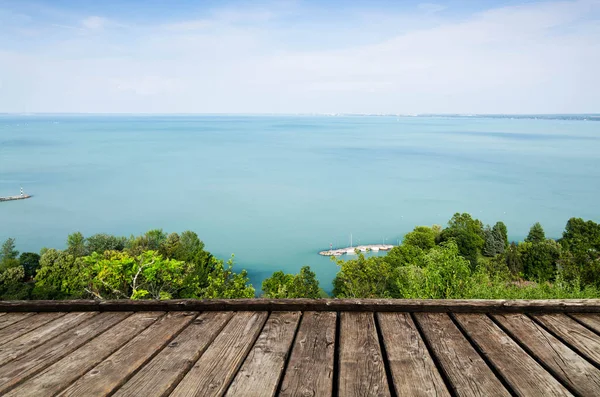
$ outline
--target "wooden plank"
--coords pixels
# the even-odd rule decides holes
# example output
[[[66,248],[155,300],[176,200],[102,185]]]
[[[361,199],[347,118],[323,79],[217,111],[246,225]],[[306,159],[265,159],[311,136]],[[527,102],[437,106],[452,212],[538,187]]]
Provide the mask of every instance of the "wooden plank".
[[[274,396],[278,386],[300,317],[300,312],[274,312],[270,316],[252,349],[227,392],[227,396],[253,397]]]
[[[589,359],[600,365],[600,336],[595,333],[566,315],[560,314],[550,314],[546,315],[537,315],[533,317],[549,329],[549,330],[569,344]]]
[[[377,316],[393,380],[393,384],[396,394],[400,396],[437,396],[442,397],[450,395],[436,366],[410,315],[406,313],[378,313]]]
[[[119,312],[117,313],[102,313],[89,319],[76,328],[72,329],[17,358],[8,364],[0,367],[0,394],[4,393],[31,376],[39,372],[73,351],[88,341],[124,319],[132,313]]]
[[[165,347],[178,332],[184,328],[196,317],[197,313],[189,312],[168,313],[106,359],[88,372],[61,393],[60,396],[100,396],[109,395],[126,382],[129,377],[140,367]]]
[[[535,356],[551,370],[554,376],[562,380],[564,384],[569,385],[571,389],[584,396],[596,396],[600,388],[600,371],[580,356],[525,315],[519,314],[498,314],[493,317],[526,347],[524,348]]]
[[[0,311],[6,312],[23,311],[139,311],[157,310],[164,311],[320,311],[423,312],[469,312],[473,313],[506,312],[571,312],[600,313],[600,299],[546,300],[475,300],[413,299],[262,299],[218,299],[196,300],[119,300],[99,301],[87,300],[65,301],[0,301]]]
[[[226,390],[259,334],[268,316],[267,312],[240,312],[235,314],[229,322],[170,395],[174,397],[187,396],[222,396]]]
[[[331,396],[333,384],[334,351],[335,343],[337,312],[305,312],[302,318],[282,385],[279,396]]]
[[[455,314],[457,320],[479,348],[496,368],[513,390],[518,394],[535,396],[540,395],[569,396],[572,394],[530,356],[511,338],[507,335],[488,317],[482,314]]]
[[[25,319],[35,314],[34,312],[31,312],[27,313],[8,313],[0,318],[0,329],[2,329]]]
[[[65,313],[57,312],[53,312],[49,313],[42,313],[29,317],[25,320],[15,323],[0,330],[0,345],[4,344],[53,320],[54,320],[66,314]]]
[[[6,364],[19,356],[78,325],[84,321],[98,314],[97,312],[81,312],[77,313],[69,313],[17,338],[1,346],[0,347],[0,365]]]
[[[113,395],[122,397],[127,396],[164,396],[171,392],[203,353],[232,316],[233,312],[209,312],[200,315],[178,336]]]
[[[390,392],[373,314],[368,312],[357,313],[353,312],[342,312],[340,318],[339,372],[338,376],[339,392],[340,396],[364,396],[385,397],[390,396]]]
[[[600,333],[600,315],[596,314],[584,313],[580,313],[582,314],[572,314],[571,316],[573,317],[591,329],[592,329],[598,333]]]
[[[415,313],[416,320],[442,368],[457,395],[462,396],[511,396],[508,391],[455,325],[447,314],[435,313]]]
[[[132,315],[73,352],[58,361],[6,394],[13,397],[22,396],[49,397],[55,395],[102,361],[164,315],[164,312],[140,312]]]

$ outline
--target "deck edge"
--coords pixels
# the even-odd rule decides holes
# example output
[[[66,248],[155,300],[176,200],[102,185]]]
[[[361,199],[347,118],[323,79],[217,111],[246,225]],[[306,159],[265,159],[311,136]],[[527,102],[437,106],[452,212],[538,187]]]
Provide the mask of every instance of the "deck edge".
[[[110,300],[106,301],[86,300],[18,301],[0,301],[0,312],[41,312],[64,311],[247,311],[359,311],[382,312],[444,312],[495,313],[600,313],[600,299],[546,300],[462,300],[380,299],[266,299],[258,298],[256,299],[154,300]]]

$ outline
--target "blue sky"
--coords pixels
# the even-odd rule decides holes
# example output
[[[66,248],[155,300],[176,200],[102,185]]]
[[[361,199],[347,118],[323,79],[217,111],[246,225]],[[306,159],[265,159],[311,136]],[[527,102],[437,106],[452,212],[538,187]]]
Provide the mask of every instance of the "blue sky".
[[[392,1],[386,0],[356,1],[191,1],[0,0],[0,112],[262,113],[579,113],[600,112],[600,0],[550,1]]]

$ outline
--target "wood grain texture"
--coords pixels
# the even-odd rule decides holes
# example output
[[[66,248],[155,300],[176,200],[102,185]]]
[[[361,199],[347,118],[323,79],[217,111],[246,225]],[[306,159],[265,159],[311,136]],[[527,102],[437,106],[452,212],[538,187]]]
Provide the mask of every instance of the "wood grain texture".
[[[600,371],[580,356],[525,315],[519,314],[497,314],[493,317],[501,324],[533,354],[551,370],[554,376],[560,379],[578,393],[584,396],[596,396],[600,390]]]
[[[227,392],[227,396],[250,397],[266,397],[275,395],[291,346],[300,317],[300,312],[274,312],[269,317],[262,331]]]
[[[176,334],[190,323],[196,317],[196,313],[186,312],[168,313],[95,367],[89,371],[61,393],[60,396],[102,396],[109,395],[124,383],[137,369],[143,365],[154,355],[167,345]]]
[[[222,396],[230,384],[261,330],[268,316],[267,312],[237,312],[233,317],[171,394],[172,397],[191,396]]]
[[[233,312],[207,312],[200,315],[188,325],[186,329],[171,342],[156,356],[118,390],[113,396],[118,397],[129,396],[133,397],[140,396],[163,396],[171,392],[212,342],[232,316]]]
[[[421,328],[441,366],[457,395],[462,396],[510,396],[510,394],[481,357],[455,325],[447,314],[435,313],[415,313],[416,320]]]
[[[571,318],[563,314],[546,314],[544,315],[536,315],[534,318],[548,328],[552,332],[557,335],[589,359],[600,365],[600,337],[592,331],[577,322]]]
[[[591,329],[597,332],[598,333],[600,333],[600,314],[580,313],[582,314],[572,314],[571,316],[573,317]]]
[[[98,314],[97,312],[79,312],[77,313],[69,313],[45,324],[40,327],[17,338],[1,346],[0,347],[0,365],[3,365],[32,349],[44,343],[76,326],[82,322]]]
[[[4,315],[0,317],[0,329],[2,329],[13,324],[23,320],[31,316],[35,315],[35,312],[28,312],[26,313],[7,313]]]
[[[0,394],[6,392],[24,380],[47,367],[73,351],[88,341],[124,319],[132,313],[122,312],[117,313],[102,313],[89,319],[81,324],[77,327],[68,331],[48,342],[43,344],[12,361],[8,365],[0,366]]]
[[[335,346],[337,313],[333,312],[305,312],[302,318],[284,378],[279,396],[331,396],[333,384],[334,350]]]
[[[450,395],[436,366],[410,315],[406,313],[377,313],[380,328],[393,380],[393,386],[397,396],[437,396],[442,397]]]
[[[22,396],[50,397],[55,395],[68,386],[129,341],[164,315],[164,312],[140,312],[132,315],[47,368],[6,394],[13,397]]]
[[[55,312],[49,313],[40,313],[30,317],[22,321],[17,322],[0,330],[0,345],[4,344],[51,321],[56,319],[66,314],[67,313]]]
[[[338,376],[339,396],[364,396],[385,397],[390,396],[390,392],[373,314],[369,312],[356,313],[352,312],[341,312],[340,317],[340,323],[339,372]]]
[[[481,300],[407,299],[260,299],[154,300],[119,300],[97,301],[92,300],[36,301],[0,301],[0,312],[90,311],[230,311],[354,311],[387,312],[391,311],[402,312],[469,312],[473,313],[506,312],[574,312],[600,313],[600,299],[544,300]]]
[[[515,341],[506,334],[488,317],[482,314],[455,314],[457,320],[479,348],[496,368],[513,390],[518,394],[536,396],[542,395],[565,396],[572,394],[520,347]]]

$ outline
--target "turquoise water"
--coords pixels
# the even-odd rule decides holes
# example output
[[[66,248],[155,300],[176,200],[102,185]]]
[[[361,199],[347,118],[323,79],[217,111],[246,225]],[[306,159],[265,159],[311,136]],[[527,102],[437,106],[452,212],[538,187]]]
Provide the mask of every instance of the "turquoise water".
[[[559,237],[568,218],[574,216],[600,221],[600,123],[596,121],[493,118],[414,117],[208,116],[27,116],[4,115],[0,117],[0,196],[17,194],[21,185],[35,197],[29,200],[0,203],[0,240],[15,236],[20,251],[38,251],[42,246],[64,247],[67,234],[78,230],[87,235],[103,232],[121,235],[139,234],[154,227],[170,231],[196,230],[210,251],[223,258],[235,253],[237,266],[247,268],[255,287],[275,270],[296,271],[303,265],[310,265],[315,271],[327,291],[338,268],[327,258],[318,256],[317,251],[333,246],[348,246],[351,232],[355,243],[395,243],[416,225],[445,224],[455,211],[469,212],[486,223],[504,220],[513,239],[523,238],[532,223],[540,220],[549,236]]]

